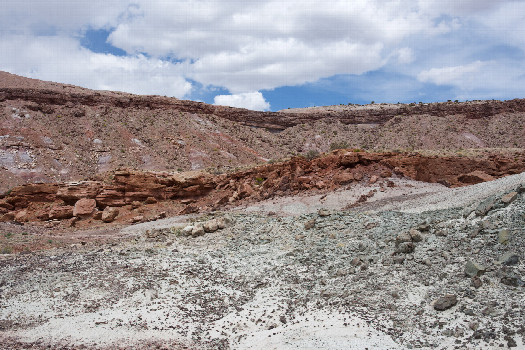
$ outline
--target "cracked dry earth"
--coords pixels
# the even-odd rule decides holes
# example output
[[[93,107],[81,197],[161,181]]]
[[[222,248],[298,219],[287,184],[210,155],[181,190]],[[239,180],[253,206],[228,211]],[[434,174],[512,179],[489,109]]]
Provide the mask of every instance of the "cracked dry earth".
[[[87,246],[80,245],[26,254],[6,255],[0,260],[0,347],[7,349],[151,349],[476,349],[525,348],[525,192],[525,173],[459,189],[443,189],[441,193],[427,193],[404,204],[399,198],[393,210],[392,202],[344,211],[322,209],[314,213],[270,215],[259,212],[234,211],[198,217],[196,221],[140,230],[129,230],[129,237],[116,243]],[[228,224],[222,229],[197,236],[187,235],[187,225],[196,226],[215,217]]]

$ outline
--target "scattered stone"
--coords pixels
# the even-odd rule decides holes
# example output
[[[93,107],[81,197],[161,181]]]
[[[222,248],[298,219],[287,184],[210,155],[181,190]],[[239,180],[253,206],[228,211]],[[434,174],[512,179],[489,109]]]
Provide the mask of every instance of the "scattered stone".
[[[186,236],[187,236],[191,235],[194,228],[194,226],[192,225],[187,225],[189,226],[185,226],[182,230],[182,234]]]
[[[369,181],[370,184],[375,184],[377,181],[379,177],[377,175],[373,175],[373,177],[372,175]]]
[[[517,343],[516,342],[510,335],[506,335],[504,338],[507,342],[507,347],[510,348],[517,347]]]
[[[507,229],[501,229],[498,233],[498,242],[501,244],[507,244],[509,240],[510,234],[509,230]]]
[[[412,238],[408,232],[404,232],[399,234],[398,234],[396,238],[396,246],[398,246],[402,243],[407,242],[411,242],[412,240]]]
[[[506,285],[516,287],[523,286],[525,283],[525,282],[520,279],[520,277],[514,274],[509,274],[501,278],[501,283],[505,284]]]
[[[438,236],[442,237],[446,237],[448,234],[447,230],[443,229],[439,229],[435,231],[435,235]]]
[[[396,264],[403,264],[405,260],[405,256],[400,255],[393,257],[393,262]]]
[[[353,174],[353,176],[356,181],[360,181],[362,180],[364,176],[363,173],[359,172],[357,172]]]
[[[389,170],[382,170],[380,174],[381,177],[386,178],[390,177],[392,176],[392,172]]]
[[[118,215],[119,214],[119,210],[117,208],[113,207],[106,207],[103,211],[101,215],[101,217],[102,221],[108,223],[113,222]]]
[[[205,231],[203,225],[195,225],[192,229],[191,235],[194,237],[201,236],[205,234]]]
[[[231,220],[227,217],[221,217],[216,219],[217,225],[219,229],[223,229],[227,227],[231,222]]]
[[[326,209],[323,208],[318,210],[318,215],[322,217],[326,217],[330,215],[330,211],[327,209]]]
[[[481,279],[477,276],[473,276],[471,280],[471,285],[475,288],[477,289],[481,287],[483,283],[482,283]]]
[[[516,190],[516,192],[520,193],[518,194],[525,193],[525,184],[521,184]]]
[[[514,191],[505,195],[501,198],[501,202],[506,205],[507,205],[513,202],[517,197],[518,193]]]
[[[72,218],[67,220],[66,225],[69,227],[75,227],[77,222],[80,220],[79,217],[72,217]]]
[[[457,298],[454,294],[451,294],[440,297],[434,303],[434,309],[438,311],[443,311],[449,309],[457,304]]]
[[[505,253],[498,261],[499,264],[504,264],[502,265],[510,266],[517,265],[519,262],[519,257],[518,255],[511,252],[507,252],[509,253]]]
[[[399,244],[399,245],[396,250],[396,253],[404,254],[408,254],[413,252],[415,248],[415,245],[411,242],[406,242]]]
[[[216,220],[214,219],[207,221],[203,224],[203,228],[205,232],[209,233],[217,231],[219,228]]]
[[[367,229],[372,229],[379,226],[379,223],[375,222],[369,222],[364,225],[364,227]]]
[[[475,210],[476,215],[479,216],[485,216],[494,206],[496,202],[496,199],[494,198],[488,198],[479,204]]]
[[[471,261],[468,261],[465,266],[464,271],[466,276],[472,277],[476,276],[478,277],[482,275],[487,270],[483,266]]]
[[[411,229],[409,232],[409,235],[412,241],[415,242],[420,242],[423,240],[423,236],[421,235],[420,231],[419,231],[415,229]]]
[[[422,232],[428,232],[430,229],[430,225],[427,223],[421,223],[418,227],[417,229]]]
[[[311,219],[311,220],[306,221],[304,225],[304,229],[306,230],[313,229],[311,228],[315,227],[316,221],[315,219]]]
[[[356,257],[357,258],[353,258],[350,263],[353,266],[357,266],[362,264],[362,260],[360,258]]]
[[[96,211],[93,215],[93,219],[96,220],[101,220],[102,218],[102,213],[104,212],[100,211]]]
[[[335,182],[341,185],[344,185],[350,183],[354,180],[354,176],[353,174],[348,172],[343,172],[345,173],[342,173],[334,175],[333,180]]]
[[[96,209],[96,203],[95,199],[82,198],[75,203],[73,211],[73,216],[78,217],[88,217],[92,215],[95,211]]]
[[[144,216],[140,215],[138,216],[136,216],[131,219],[131,223],[138,223],[144,221]]]

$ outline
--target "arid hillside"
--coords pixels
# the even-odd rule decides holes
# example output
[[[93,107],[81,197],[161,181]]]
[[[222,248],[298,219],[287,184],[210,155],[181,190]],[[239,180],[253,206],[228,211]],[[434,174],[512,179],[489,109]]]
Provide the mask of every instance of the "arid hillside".
[[[205,169],[221,172],[311,152],[325,152],[335,148],[357,148],[376,151],[393,150],[409,151],[416,150],[454,151],[476,148],[525,148],[525,133],[524,128],[525,100],[404,105],[335,106],[274,112],[258,112],[157,96],[140,96],[117,92],[95,91],[73,86],[35,80],[0,72],[0,192],[24,183],[69,181],[90,178],[101,173],[121,168],[137,170],[174,171]]]

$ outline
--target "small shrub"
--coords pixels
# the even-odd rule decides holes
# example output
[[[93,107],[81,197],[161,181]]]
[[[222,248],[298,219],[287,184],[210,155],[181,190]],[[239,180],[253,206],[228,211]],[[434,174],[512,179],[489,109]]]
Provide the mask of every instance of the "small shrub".
[[[307,152],[305,156],[306,159],[311,160],[319,157],[320,155],[320,153],[316,150],[311,150]]]
[[[182,232],[183,228],[181,227],[171,227],[170,229],[171,233],[177,236],[181,236],[182,234]]]
[[[11,254],[12,252],[12,248],[7,246],[6,247],[2,247],[0,251],[1,254]]]
[[[331,151],[339,149],[345,149],[349,147],[348,143],[345,141],[338,141],[340,142],[335,142],[331,143],[330,148]]]
[[[261,177],[257,177],[255,180],[256,185],[258,185],[258,186],[262,184],[265,180],[265,179]]]

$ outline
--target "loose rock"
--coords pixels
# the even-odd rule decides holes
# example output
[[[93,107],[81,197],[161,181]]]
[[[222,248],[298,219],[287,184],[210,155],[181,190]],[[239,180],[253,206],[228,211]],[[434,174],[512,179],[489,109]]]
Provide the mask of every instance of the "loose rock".
[[[434,309],[438,311],[443,311],[449,309],[457,304],[457,298],[454,294],[451,294],[440,297],[434,303]]]
[[[476,276],[478,277],[482,275],[487,270],[483,266],[471,261],[468,261],[465,266],[464,271],[466,276],[472,277]]]

